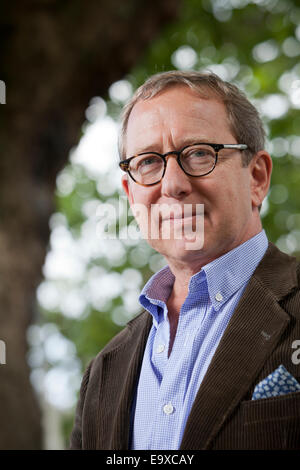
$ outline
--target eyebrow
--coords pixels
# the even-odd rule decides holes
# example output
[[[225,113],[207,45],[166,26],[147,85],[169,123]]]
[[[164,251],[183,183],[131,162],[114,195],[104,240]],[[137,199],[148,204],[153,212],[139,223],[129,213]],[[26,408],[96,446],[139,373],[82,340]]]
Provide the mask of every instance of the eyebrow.
[[[208,139],[203,137],[202,138],[198,136],[197,138],[190,137],[182,140],[180,146],[177,147],[178,149],[179,150],[189,145],[192,145],[196,143],[214,143],[216,142],[212,142],[212,139]],[[153,144],[138,150],[133,154],[128,157],[138,155],[144,153],[153,152],[162,153],[155,149],[156,148],[155,144]],[[173,149],[176,150],[176,148]]]

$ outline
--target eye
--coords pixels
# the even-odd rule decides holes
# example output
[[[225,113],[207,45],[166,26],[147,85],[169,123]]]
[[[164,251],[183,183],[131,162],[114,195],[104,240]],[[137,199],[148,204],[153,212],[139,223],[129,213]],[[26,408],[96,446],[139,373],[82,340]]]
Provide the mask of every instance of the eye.
[[[158,156],[154,154],[147,154],[143,155],[140,155],[134,158],[131,162],[131,171],[140,172],[138,173],[143,173],[151,171],[156,171],[156,170],[161,168],[164,164],[162,159]]]
[[[193,161],[202,160],[200,161],[214,159],[215,157],[214,151],[211,147],[203,145],[199,146],[197,145],[195,146],[191,146],[187,148],[183,151],[182,156],[183,160],[191,162]]]
[[[207,152],[201,149],[202,150],[195,150],[188,155],[188,157],[203,157],[207,155]]]
[[[187,173],[195,176],[205,174],[211,171],[215,163],[215,153],[212,147],[208,146],[210,145],[200,144],[201,145],[196,144],[185,148],[181,155],[181,163],[183,167],[187,172]]]
[[[145,158],[141,161],[139,162],[139,166],[145,166],[154,165],[152,164],[156,163],[156,159],[152,157],[148,157],[146,158]]]
[[[202,146],[196,146],[194,147],[186,148],[183,154],[185,158],[198,158],[209,157],[213,156],[214,158],[214,152],[210,147]]]

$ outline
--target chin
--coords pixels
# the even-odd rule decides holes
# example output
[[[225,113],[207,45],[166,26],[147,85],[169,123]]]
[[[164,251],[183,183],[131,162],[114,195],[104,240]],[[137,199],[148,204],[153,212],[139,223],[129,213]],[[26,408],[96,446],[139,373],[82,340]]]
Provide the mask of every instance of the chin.
[[[153,246],[153,248],[167,258],[171,258],[177,261],[188,262],[195,260],[195,256],[199,253],[199,254],[203,252],[203,245],[202,241],[180,240],[169,240],[167,244],[157,246]]]

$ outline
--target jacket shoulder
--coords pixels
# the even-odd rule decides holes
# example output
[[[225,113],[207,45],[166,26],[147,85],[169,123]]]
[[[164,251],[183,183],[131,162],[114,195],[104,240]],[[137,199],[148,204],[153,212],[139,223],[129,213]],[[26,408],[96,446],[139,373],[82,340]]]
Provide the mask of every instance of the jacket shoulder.
[[[270,271],[272,274],[272,285],[271,289],[275,294],[279,303],[289,315],[299,320],[300,318],[300,261],[295,257],[287,254],[278,249],[275,245],[270,242],[268,250],[266,254],[266,265],[269,265]]]

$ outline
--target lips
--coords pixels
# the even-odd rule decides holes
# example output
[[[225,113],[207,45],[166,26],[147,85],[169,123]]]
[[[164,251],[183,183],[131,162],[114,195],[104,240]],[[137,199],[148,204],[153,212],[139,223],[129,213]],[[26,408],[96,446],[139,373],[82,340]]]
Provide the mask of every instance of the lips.
[[[183,211],[182,211],[179,213],[172,213],[165,216],[163,214],[159,214],[161,215],[161,219],[162,221],[169,220],[176,220],[189,219],[193,217],[201,216],[206,215],[206,212],[200,211],[197,212],[195,208],[192,212],[188,211],[189,210]]]
[[[205,215],[204,207],[204,203],[185,203],[183,206],[178,203],[171,204],[165,203],[159,203],[157,204],[151,204],[151,219],[156,221],[160,223],[167,221],[179,222],[195,220],[197,217]]]
[[[173,216],[162,218],[162,221],[170,220],[173,221],[177,221],[189,219],[193,219],[192,218],[200,215],[201,214],[196,214],[184,215],[179,215]]]

